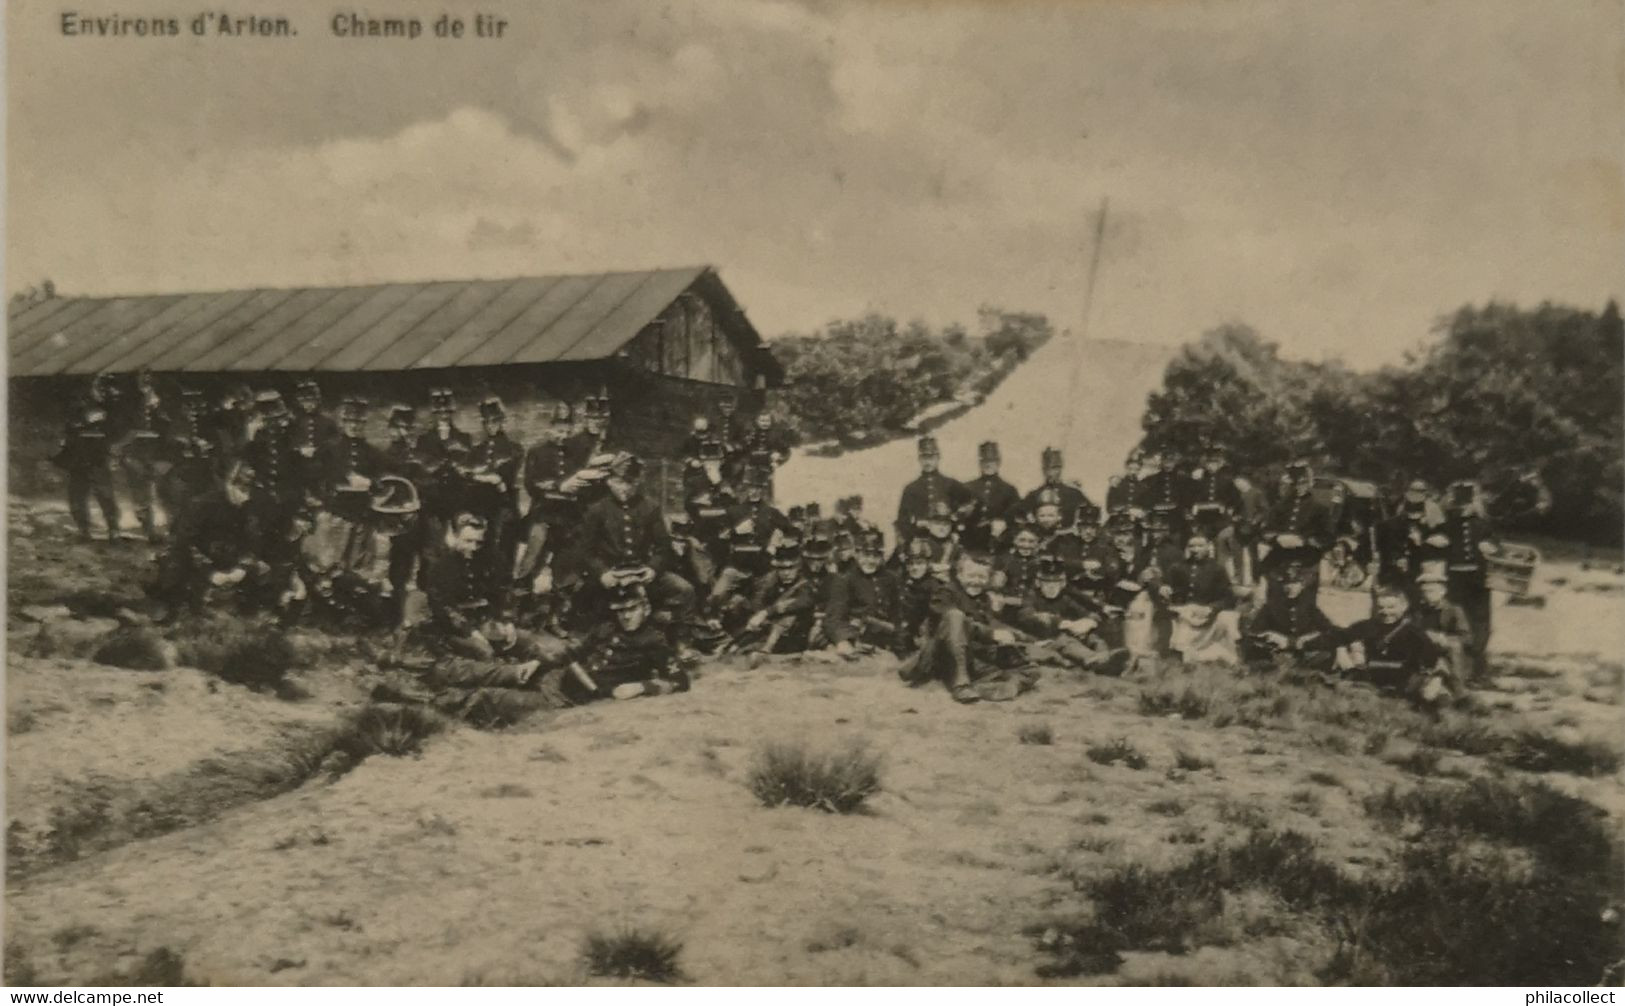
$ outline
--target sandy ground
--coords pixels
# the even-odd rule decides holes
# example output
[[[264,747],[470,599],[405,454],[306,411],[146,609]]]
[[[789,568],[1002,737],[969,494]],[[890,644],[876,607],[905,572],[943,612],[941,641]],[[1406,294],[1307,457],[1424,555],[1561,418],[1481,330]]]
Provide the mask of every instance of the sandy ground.
[[[371,757],[343,777],[231,807],[189,826],[13,876],[7,888],[8,957],[27,960],[41,981],[74,982],[125,969],[159,946],[183,955],[190,976],[217,984],[547,983],[583,981],[578,952],[587,931],[652,925],[682,941],[681,968],[697,983],[1034,983],[1044,958],[1032,934],[1078,908],[1068,877],[1123,863],[1169,864],[1258,820],[1303,831],[1350,872],[1382,864],[1396,839],[1362,814],[1363,796],[1418,781],[1394,763],[1415,716],[1391,701],[1291,693],[1291,710],[1257,728],[1142,714],[1138,698],[1146,688],[1214,685],[1210,671],[1112,680],[1047,671],[1037,690],[1007,704],[957,707],[942,691],[901,686],[888,659],[846,664],[787,659],[753,669],[735,659],[708,666],[692,694],[570,710],[493,733],[454,727],[412,758]],[[15,625],[7,679],[9,823],[24,830],[89,792],[160,800],[219,765],[263,756],[311,725],[331,721],[361,686],[350,667],[300,672],[313,697],[287,702],[189,671],[124,672],[66,658],[21,658]],[[1546,608],[1499,608],[1497,688],[1478,694],[1494,725],[1617,741],[1625,584],[1617,574],[1552,567]],[[854,739],[881,755],[883,788],[857,816],[759,806],[746,784],[754,757],[767,742],[798,739],[818,748]],[[1309,982],[1328,949],[1288,933],[1177,957],[1133,953],[1118,973],[1094,981]],[[1619,814],[1625,809],[1621,778],[1542,777]],[[1086,748],[1122,738],[1148,758],[1143,769],[1093,763]],[[1482,759],[1448,754],[1441,770],[1467,775],[1491,772]],[[1327,595],[1327,607],[1344,620],[1364,607],[1363,595]],[[1021,743],[1020,731],[1047,725],[1053,744]],[[1352,702],[1336,726],[1324,715],[1326,702]],[[1370,755],[1364,741],[1389,731],[1396,740]]]

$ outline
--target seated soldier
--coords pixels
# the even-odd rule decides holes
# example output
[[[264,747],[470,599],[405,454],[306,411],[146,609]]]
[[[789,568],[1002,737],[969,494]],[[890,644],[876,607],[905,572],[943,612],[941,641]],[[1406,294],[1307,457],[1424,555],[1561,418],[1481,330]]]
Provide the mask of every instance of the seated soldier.
[[[901,586],[895,573],[884,568],[884,545],[881,531],[874,529],[865,533],[857,549],[853,565],[835,578],[832,583],[824,619],[825,630],[837,653],[844,657],[852,656],[858,649],[898,649],[900,643],[902,606]],[[922,575],[927,565],[921,562]]]
[[[1081,541],[1073,528],[1064,523],[1066,514],[1058,492],[1052,487],[1046,487],[1038,491],[1036,504],[1032,512],[1032,521],[1039,537],[1039,548],[1043,553],[1053,555],[1061,559],[1068,569],[1074,571],[1079,567],[1082,551]]]
[[[555,688],[567,700],[576,704],[605,698],[624,699],[688,691],[691,680],[664,635],[650,622],[651,604],[642,585],[628,584],[615,588],[607,603],[614,621],[598,624],[554,660],[559,665],[545,676],[542,688]]]
[[[1289,562],[1280,566],[1271,574],[1279,585],[1268,591],[1261,606],[1248,617],[1244,625],[1239,648],[1242,656],[1250,665],[1259,666],[1287,661],[1310,670],[1329,670],[1332,665],[1332,644],[1338,629],[1306,593],[1306,580],[1301,563]]]
[[[611,458],[606,483],[608,495],[589,506],[581,522],[579,536],[581,560],[589,576],[590,595],[577,614],[589,620],[601,610],[592,601],[601,600],[625,578],[620,571],[642,566],[651,571],[647,589],[655,607],[654,621],[666,625],[680,651],[687,646],[695,597],[694,585],[671,569],[669,533],[660,505],[646,497],[639,486],[643,463],[628,453]]]
[[[1017,608],[1035,587],[1039,560],[1039,532],[1030,522],[1022,521],[1016,525],[1011,537],[1011,549],[994,560],[991,589],[995,597],[995,604],[1001,607],[1006,603]]]
[[[930,614],[930,602],[937,585],[946,578],[934,575],[931,548],[927,542],[917,541],[909,543],[903,563],[903,574],[899,581],[899,635],[894,648],[901,653],[913,650],[921,644],[921,634]]]
[[[748,469],[743,475],[744,500],[728,508],[726,525],[721,534],[726,545],[725,555],[708,595],[707,608],[714,614],[735,606],[735,599],[744,597],[749,582],[768,571],[768,554],[776,539],[795,532],[790,521],[766,499],[767,482],[765,473]]]
[[[1008,621],[1037,639],[1027,647],[1027,655],[1036,663],[1058,658],[1066,665],[1114,676],[1121,675],[1130,662],[1131,654],[1124,648],[1111,648],[1097,631],[1102,622],[1102,611],[1081,592],[1068,589],[1068,570],[1058,557],[1046,555],[1039,560],[1034,587]]]
[[[801,652],[807,648],[816,613],[813,585],[803,568],[801,543],[793,537],[785,537],[772,552],[770,560],[772,570],[755,583],[748,604],[750,615],[736,636],[736,648],[763,654]]]
[[[489,563],[481,556],[488,525],[483,517],[464,511],[455,514],[447,523],[441,539],[435,543],[428,561],[425,589],[430,614],[425,629],[438,648],[457,655],[478,659],[492,659],[495,654],[495,646],[480,630],[492,612],[491,595],[494,584]]]
[[[813,624],[809,632],[807,649],[817,650],[827,648],[832,642],[824,628],[824,623],[835,582],[840,575],[836,559],[836,538],[839,532],[835,520],[825,519],[814,523],[803,545],[803,570],[808,582],[814,608]]]
[[[1353,678],[1370,682],[1383,690],[1402,693],[1425,706],[1435,706],[1450,697],[1448,661],[1445,654],[1409,615],[1407,599],[1403,590],[1384,586],[1376,592],[1376,614],[1333,635],[1333,642],[1337,648],[1335,666]]]
[[[1162,588],[1167,591],[1168,607],[1173,616],[1169,644],[1171,650],[1186,661],[1234,664],[1238,659],[1236,645],[1239,634],[1239,616],[1236,610],[1236,599],[1227,570],[1215,557],[1213,545],[1204,534],[1196,533],[1189,537],[1184,558],[1169,569]]]
[[[1419,599],[1413,611],[1413,619],[1444,654],[1451,671],[1451,685],[1458,690],[1472,677],[1474,655],[1471,650],[1474,635],[1467,614],[1448,597],[1448,575],[1443,562],[1425,564],[1417,584]]]
[[[251,499],[257,476],[250,464],[237,462],[219,488],[204,493],[187,504],[180,522],[172,531],[169,545],[158,562],[157,578],[149,593],[167,606],[165,618],[173,618],[183,610],[200,611],[215,591],[236,589],[246,583],[254,569],[252,549],[263,537]]]
[[[937,585],[930,603],[930,612],[920,649],[902,662],[897,673],[904,681],[916,686],[932,681],[943,682],[956,702],[971,703],[984,699],[1005,701],[1032,687],[1036,676],[1020,668],[1028,661],[1018,645],[1018,633],[995,619],[987,593],[991,572],[983,557],[970,553],[961,555],[950,579]]]

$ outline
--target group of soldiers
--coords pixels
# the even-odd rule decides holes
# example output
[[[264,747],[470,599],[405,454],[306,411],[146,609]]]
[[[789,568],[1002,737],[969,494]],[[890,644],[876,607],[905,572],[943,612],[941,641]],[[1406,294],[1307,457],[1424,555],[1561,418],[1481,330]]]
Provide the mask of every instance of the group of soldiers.
[[[666,513],[664,493],[646,493],[643,460],[610,444],[607,397],[555,405],[543,440],[527,448],[508,434],[506,407],[494,396],[479,402],[480,435],[459,429],[453,391],[432,389],[425,423],[411,404],[386,409],[387,444],[366,439],[369,402],[347,397],[331,419],[314,380],[296,384],[291,408],[278,391],[233,388],[213,403],[188,388],[171,414],[149,375],[137,374],[129,401],[103,376],[76,407],[56,462],[66,470],[71,513],[87,538],[93,499],[115,539],[120,522],[112,472],[121,467],[147,535],[164,543],[152,592],[174,618],[228,599],[284,620],[405,631],[454,670],[442,674],[454,683],[552,689],[568,701],[684,690],[697,653],[892,652],[908,682],[942,681],[958,701],[1007,698],[1027,688],[1038,663],[1119,675],[1140,657],[1332,666],[1433,700],[1483,672],[1491,609],[1485,567],[1497,547],[1472,484],[1453,484],[1442,501],[1414,482],[1394,518],[1371,530],[1372,617],[1340,629],[1317,606],[1321,559],[1341,533],[1306,461],[1289,465],[1273,499],[1232,468],[1217,445],[1205,445],[1187,468],[1172,453],[1135,452],[1099,507],[1066,475],[1060,450],[1042,451],[1043,483],[1024,494],[1002,478],[999,444],[980,444],[975,479],[945,476],[934,437],[918,440],[919,475],[903,489],[888,550],[885,531],[864,516],[861,496],[844,497],[828,516],[816,502],[779,510],[772,484],[794,441],[767,410],[746,419],[724,398],[713,415],[697,416],[681,449],[680,512]]]
[[[997,444],[980,445],[978,478],[961,482],[940,473],[937,443],[927,436],[919,441],[920,475],[903,492],[895,527],[910,559],[918,553],[942,584],[913,656],[900,670],[907,680],[940,680],[963,702],[1020,689],[1023,668],[1040,658],[1033,647],[1046,647],[1063,662],[1110,673],[1123,666],[1124,656],[1259,665],[1286,663],[1353,676],[1433,705],[1486,677],[1491,618],[1490,565],[1500,549],[1476,483],[1454,482],[1440,498],[1422,479],[1408,482],[1391,516],[1373,518],[1372,527],[1349,527],[1340,521],[1341,483],[1319,486],[1309,460],[1287,464],[1272,496],[1232,467],[1221,447],[1204,443],[1187,466],[1173,452],[1132,451],[1123,474],[1110,480],[1104,509],[1064,478],[1062,453],[1050,447],[1041,456],[1044,483],[1024,496],[1000,476]],[[1343,628],[1333,624],[1317,603],[1322,564],[1333,547],[1345,549],[1367,565],[1371,615]]]

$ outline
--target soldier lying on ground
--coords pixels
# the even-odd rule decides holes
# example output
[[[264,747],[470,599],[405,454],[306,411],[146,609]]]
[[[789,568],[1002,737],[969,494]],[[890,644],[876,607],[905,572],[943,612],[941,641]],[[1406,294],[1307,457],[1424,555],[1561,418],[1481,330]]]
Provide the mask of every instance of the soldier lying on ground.
[[[961,556],[951,579],[936,586],[921,648],[902,663],[897,673],[905,682],[916,686],[935,680],[945,684],[956,702],[970,703],[985,699],[999,701],[1010,699],[1032,687],[1036,677],[1023,667],[1028,663],[1018,644],[1022,635],[994,619],[988,596],[990,569],[983,558],[968,554]]]
[[[1081,593],[1068,589],[1068,570],[1058,557],[1046,555],[1039,560],[1034,587],[1008,620],[1037,639],[1026,648],[1027,657],[1035,663],[1055,662],[1112,676],[1122,675],[1132,657],[1126,649],[1110,647],[1097,631],[1102,619],[1102,611]]]

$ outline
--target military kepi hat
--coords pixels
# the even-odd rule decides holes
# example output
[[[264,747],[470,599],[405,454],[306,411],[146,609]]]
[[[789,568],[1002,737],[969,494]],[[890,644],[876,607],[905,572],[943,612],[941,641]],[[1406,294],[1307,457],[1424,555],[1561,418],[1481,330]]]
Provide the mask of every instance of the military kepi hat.
[[[922,457],[940,457],[940,450],[936,438],[932,436],[926,435],[918,438],[917,445],[917,456]]]
[[[999,445],[991,440],[980,444],[978,448],[978,458],[981,463],[999,462],[1001,458]]]

